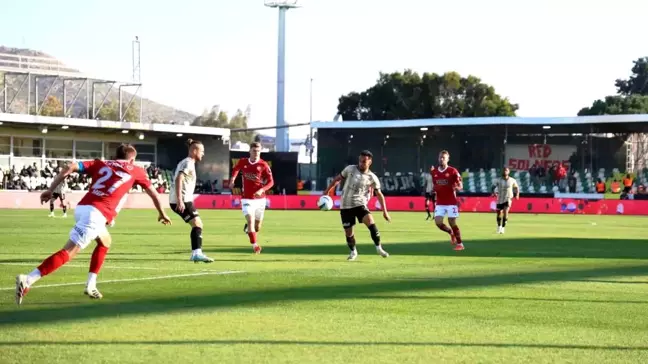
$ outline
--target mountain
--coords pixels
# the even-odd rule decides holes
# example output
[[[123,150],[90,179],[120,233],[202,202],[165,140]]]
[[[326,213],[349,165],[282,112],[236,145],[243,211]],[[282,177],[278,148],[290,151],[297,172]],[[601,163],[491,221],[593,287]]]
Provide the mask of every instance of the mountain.
[[[58,99],[62,106],[63,96],[63,82],[61,78],[39,76],[31,78],[31,85],[27,85],[26,76],[11,74],[6,74],[7,97],[11,105],[7,111],[3,110],[4,104],[0,102],[0,111],[15,113],[28,113],[27,103],[29,98],[32,113],[35,113],[34,102],[36,95],[36,85],[38,88],[40,104],[44,100],[46,95]],[[109,84],[97,83],[100,79],[93,79],[85,86],[82,81],[66,81],[65,85],[66,97],[72,117],[86,118],[87,112],[86,107],[87,103],[86,86],[92,94],[92,86],[94,82],[96,91],[95,98],[97,107],[106,96],[104,112],[100,112],[98,117],[114,119],[114,113],[105,113],[107,108],[117,108],[119,98],[117,84],[111,88]],[[25,64],[30,63],[30,68],[62,69],[69,73],[81,72],[66,65],[52,56],[40,51],[28,49],[0,46],[0,97],[2,101],[3,83],[3,67],[14,67],[26,68]],[[181,123],[185,121],[193,121],[197,116],[191,113],[158,103],[142,97],[143,122],[148,123]],[[137,109],[129,110],[127,121],[138,121],[140,98],[136,95],[132,103]],[[123,91],[123,103],[126,104],[131,98],[134,87]],[[38,71],[33,70],[32,75],[38,76]],[[31,86],[31,93],[28,97],[28,86]],[[78,94],[77,100],[73,98]]]

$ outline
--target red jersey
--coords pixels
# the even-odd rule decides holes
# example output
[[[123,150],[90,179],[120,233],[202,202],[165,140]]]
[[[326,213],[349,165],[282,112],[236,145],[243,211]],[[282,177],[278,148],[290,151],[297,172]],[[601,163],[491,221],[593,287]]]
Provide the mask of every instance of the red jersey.
[[[250,162],[248,158],[241,158],[235,166],[232,172],[232,186],[239,172],[242,174],[242,183],[243,187],[242,192],[242,198],[247,199],[256,199],[265,198],[265,194],[274,184],[272,173],[270,167],[264,160],[260,159],[254,163]],[[260,197],[253,195],[262,188],[263,192]]]
[[[433,183],[436,194],[436,205],[458,205],[457,201],[455,188],[458,183],[461,182],[461,176],[457,170],[450,166],[443,170],[439,167],[435,168],[432,174]]]
[[[116,161],[114,160],[104,161],[97,159],[92,161],[78,162],[79,173],[84,173],[91,177],[92,183],[88,191],[77,205],[90,205],[97,208],[104,216],[110,223],[116,216],[127,195],[134,185],[138,185],[145,189],[150,187],[151,183],[144,168],[138,166],[124,161]]]

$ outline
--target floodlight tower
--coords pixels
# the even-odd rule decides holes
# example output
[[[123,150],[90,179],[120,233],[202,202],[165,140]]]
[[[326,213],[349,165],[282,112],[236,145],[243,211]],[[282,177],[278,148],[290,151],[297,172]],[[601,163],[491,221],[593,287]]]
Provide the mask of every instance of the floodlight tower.
[[[264,0],[264,6],[278,9],[279,16],[278,21],[278,44],[277,67],[277,91],[276,138],[275,151],[288,152],[290,148],[289,133],[285,119],[285,49],[285,25],[286,13],[289,9],[299,7],[298,0]]]

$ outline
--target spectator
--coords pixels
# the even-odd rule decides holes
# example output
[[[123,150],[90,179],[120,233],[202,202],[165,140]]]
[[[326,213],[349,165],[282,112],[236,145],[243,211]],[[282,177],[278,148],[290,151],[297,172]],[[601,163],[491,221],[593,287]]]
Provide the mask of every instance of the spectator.
[[[633,181],[632,177],[630,174],[626,174],[626,175],[623,179],[623,192],[627,194],[628,193],[630,193],[632,189]]]
[[[576,192],[576,188],[577,182],[575,175],[575,171],[573,171],[570,175],[567,182],[568,192],[570,193],[574,193]]]

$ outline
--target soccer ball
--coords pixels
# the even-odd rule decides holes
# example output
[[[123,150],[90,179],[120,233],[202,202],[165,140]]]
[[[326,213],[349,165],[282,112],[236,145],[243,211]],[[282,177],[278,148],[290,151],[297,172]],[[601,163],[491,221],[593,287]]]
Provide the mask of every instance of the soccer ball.
[[[333,201],[331,197],[327,195],[322,195],[319,199],[317,204],[319,209],[322,210],[327,211],[332,209],[333,205]]]

